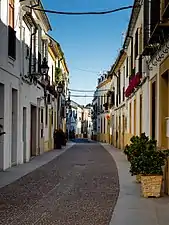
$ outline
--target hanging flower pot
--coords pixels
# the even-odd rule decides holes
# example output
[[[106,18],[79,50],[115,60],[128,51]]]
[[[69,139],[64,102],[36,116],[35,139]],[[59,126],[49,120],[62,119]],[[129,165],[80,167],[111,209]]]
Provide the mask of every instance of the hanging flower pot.
[[[109,120],[110,120],[110,115],[106,115],[106,119]]]

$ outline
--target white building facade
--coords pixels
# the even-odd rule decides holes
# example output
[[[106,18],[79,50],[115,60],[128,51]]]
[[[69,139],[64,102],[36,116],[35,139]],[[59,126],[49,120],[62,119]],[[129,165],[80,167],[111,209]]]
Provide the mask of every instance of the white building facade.
[[[47,89],[45,98],[44,87],[41,82],[40,67],[44,57],[47,59],[49,66],[49,76],[51,81],[50,85],[52,86],[52,81],[54,73],[51,67],[53,63],[53,70],[55,69],[54,60],[48,52],[49,43],[46,34],[52,28],[45,13],[40,11],[31,10],[24,5],[34,5],[36,1],[2,0],[1,0],[0,15],[0,50],[0,106],[0,123],[5,131],[5,135],[0,136],[0,170],[5,170],[10,167],[21,163],[28,162],[31,158],[44,152],[46,147],[44,143],[48,138],[48,149],[50,144],[49,136],[53,135],[54,124],[49,133],[50,126],[46,127],[46,121],[51,120],[55,121],[57,116],[55,112],[57,111],[57,96],[48,90]],[[51,101],[47,110],[46,101]],[[43,9],[41,2],[37,7]],[[66,82],[64,84],[67,90],[67,82],[68,78],[66,78]],[[52,117],[48,115],[52,113]],[[51,108],[55,109],[52,111]]]
[[[81,106],[77,103],[71,100],[70,104],[70,108],[67,113],[67,131],[68,133],[73,131],[75,133],[76,137],[81,137],[82,125],[82,114],[83,110],[82,106]]]

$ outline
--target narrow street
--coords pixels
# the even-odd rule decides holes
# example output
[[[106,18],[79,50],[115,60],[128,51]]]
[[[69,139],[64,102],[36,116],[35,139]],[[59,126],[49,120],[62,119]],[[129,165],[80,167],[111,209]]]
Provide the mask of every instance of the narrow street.
[[[39,168],[11,184],[0,189],[0,197],[1,201],[0,212],[0,224],[11,225],[37,224],[76,225],[92,225],[96,224],[101,225],[108,225],[111,219],[112,213],[118,197],[119,191],[119,184],[117,170],[114,160],[108,152],[98,143],[85,143],[81,142],[76,144],[64,153],[47,164]]]

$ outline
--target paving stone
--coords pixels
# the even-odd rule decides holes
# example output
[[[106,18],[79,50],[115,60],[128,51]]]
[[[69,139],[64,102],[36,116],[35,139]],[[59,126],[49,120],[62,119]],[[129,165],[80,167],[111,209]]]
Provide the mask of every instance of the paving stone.
[[[32,224],[40,225],[44,224],[48,225],[52,224],[61,225],[108,225],[118,197],[119,191],[119,183],[116,165],[113,159],[109,154],[102,146],[96,143],[80,144],[75,145],[68,151],[39,168],[16,181],[0,189],[0,224],[11,225],[21,225]]]

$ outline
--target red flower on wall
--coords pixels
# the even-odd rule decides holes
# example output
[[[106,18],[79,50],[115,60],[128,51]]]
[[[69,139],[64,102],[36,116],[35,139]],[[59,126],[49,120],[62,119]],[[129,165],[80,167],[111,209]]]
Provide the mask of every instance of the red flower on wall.
[[[110,115],[106,115],[106,119],[109,120],[110,119]]]
[[[125,96],[128,97],[132,94],[135,88],[140,84],[141,78],[142,77],[141,73],[138,72],[135,76],[132,77],[127,88],[125,92]]]

